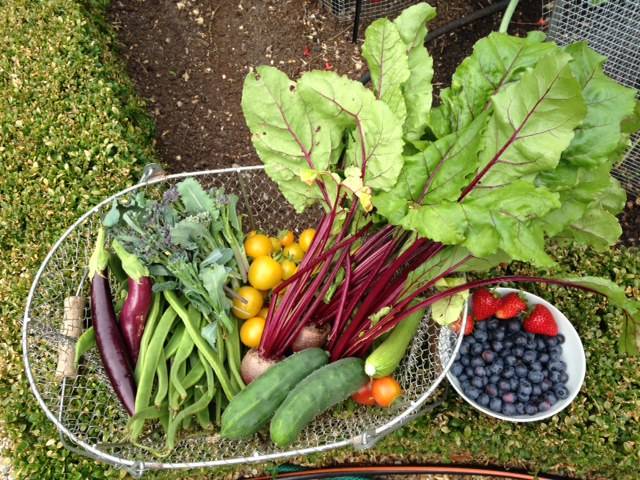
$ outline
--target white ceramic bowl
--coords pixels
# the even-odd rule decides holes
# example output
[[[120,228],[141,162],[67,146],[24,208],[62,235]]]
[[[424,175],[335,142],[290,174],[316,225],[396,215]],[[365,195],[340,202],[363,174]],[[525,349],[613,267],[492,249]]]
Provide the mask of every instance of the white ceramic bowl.
[[[461,397],[477,409],[490,416],[512,422],[532,422],[541,420],[551,417],[566,408],[574,399],[578,393],[583,383],[586,369],[586,361],[582,343],[574,327],[562,312],[545,300],[533,294],[520,290],[509,288],[495,288],[494,290],[498,295],[503,296],[511,292],[519,292],[525,299],[529,305],[542,304],[551,311],[558,325],[559,330],[565,337],[565,341],[562,347],[562,360],[567,364],[567,373],[569,377],[566,387],[569,392],[568,397],[555,403],[549,410],[532,415],[507,416],[493,411],[480,405],[465,395],[458,380],[449,369],[447,373],[448,380]]]

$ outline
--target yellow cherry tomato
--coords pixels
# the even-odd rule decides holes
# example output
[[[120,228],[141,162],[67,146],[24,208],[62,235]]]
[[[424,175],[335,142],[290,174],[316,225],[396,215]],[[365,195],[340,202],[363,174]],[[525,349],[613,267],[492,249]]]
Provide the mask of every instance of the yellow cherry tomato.
[[[254,258],[265,255],[271,255],[273,249],[271,241],[266,235],[260,234],[256,234],[251,237],[246,239],[244,245],[246,254],[249,256]]]
[[[268,307],[263,307],[259,312],[257,316],[266,319],[268,316]]]
[[[282,267],[278,262],[269,256],[259,256],[251,263],[248,274],[249,283],[254,287],[260,290],[268,290],[276,286],[282,279],[283,272]]]
[[[303,259],[304,253],[301,247],[298,243],[294,243],[284,248],[283,253],[284,257],[295,262],[295,263],[299,263]]]
[[[297,269],[297,265],[291,260],[287,259],[281,261],[282,270],[283,272],[283,277],[282,275],[283,280],[287,280],[296,273]]]
[[[256,289],[250,286],[243,286],[237,290],[237,294],[247,302],[245,303],[239,298],[233,298],[233,308],[232,310],[235,316],[242,319],[248,319],[255,316],[261,309],[264,303],[262,294]]]
[[[260,342],[265,324],[265,319],[260,317],[252,317],[244,322],[240,330],[240,339],[244,345],[250,348],[259,348]]]
[[[281,240],[275,237],[269,237],[270,240],[272,245],[272,251],[274,252],[278,252],[282,249],[282,245]]]
[[[289,246],[289,245],[293,244],[294,240],[294,236],[293,232],[289,230],[281,234],[280,238],[281,244],[285,247]]]
[[[316,233],[315,229],[311,228],[306,229],[300,234],[298,243],[305,254],[309,249],[312,243]]]

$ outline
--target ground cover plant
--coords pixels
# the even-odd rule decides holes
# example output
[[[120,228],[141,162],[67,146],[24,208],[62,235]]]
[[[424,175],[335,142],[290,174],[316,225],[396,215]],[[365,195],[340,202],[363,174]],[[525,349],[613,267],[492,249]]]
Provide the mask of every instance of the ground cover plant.
[[[137,103],[108,48],[110,38],[86,11],[67,1],[42,6],[15,4],[0,35],[11,46],[1,58],[3,86],[14,86],[2,92],[2,160],[11,170],[2,180],[2,249],[6,254],[2,262],[2,390],[4,426],[13,442],[17,478],[84,478],[119,477],[119,472],[62,450],[52,427],[39,410],[22,376],[18,344],[18,324],[31,277],[50,245],[65,227],[90,206],[136,177],[138,166],[150,159],[149,126],[130,120],[138,117]],[[638,441],[633,425],[638,419],[638,360],[618,357],[614,352],[620,331],[613,320],[617,313],[596,297],[544,288],[542,294],[559,305],[575,322],[587,346],[589,369],[585,391],[567,413],[547,424],[515,428],[480,416],[456,399],[406,429],[397,433],[361,458],[349,450],[305,460],[321,463],[350,458],[373,459],[388,455],[388,459],[473,461],[510,464],[587,476],[633,478],[638,458]],[[552,251],[564,270],[608,277],[638,294],[637,250],[619,250],[608,256],[581,249]],[[51,39],[50,24],[62,24],[58,35],[68,34],[79,43],[53,42],[66,47],[52,53],[44,48]],[[86,115],[86,122],[67,124],[63,135],[59,120],[67,109]],[[65,103],[62,89],[74,75],[87,79],[75,86],[80,90]],[[33,28],[40,33],[40,49],[26,43],[34,41]],[[534,273],[530,268],[520,265],[508,273]],[[14,62],[15,52],[24,54],[20,65]],[[24,30],[16,32],[13,22],[24,23]],[[25,165],[25,155],[38,163]],[[39,115],[23,115],[27,107]],[[94,45],[96,35],[106,43]],[[520,457],[514,461],[512,451],[519,451]],[[80,54],[71,55],[74,44]],[[207,478],[205,472],[192,478]],[[562,442],[567,450],[557,448]],[[46,81],[50,74],[55,82]]]

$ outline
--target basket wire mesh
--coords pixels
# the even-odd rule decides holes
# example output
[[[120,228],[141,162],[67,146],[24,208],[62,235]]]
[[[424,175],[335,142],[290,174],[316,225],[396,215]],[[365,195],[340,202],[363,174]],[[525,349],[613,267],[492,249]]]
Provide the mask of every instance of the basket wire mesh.
[[[314,223],[320,212],[311,210],[300,216],[292,210],[260,166],[238,168],[173,175],[144,182],[123,191],[104,201],[82,216],[56,243],[43,262],[35,278],[28,298],[23,325],[23,343],[26,372],[33,392],[47,415],[54,423],[71,449],[122,468],[137,476],[148,470],[208,467],[270,461],[346,446],[367,447],[416,416],[424,408],[453,361],[462,337],[436,324],[426,316],[396,374],[404,392],[402,400],[391,409],[338,407],[321,416],[306,428],[291,449],[282,451],[269,441],[268,432],[263,431],[244,441],[223,440],[213,431],[201,431],[183,435],[171,454],[160,461],[142,447],[131,444],[126,439],[127,415],[113,393],[97,352],[89,352],[83,359],[76,377],[58,381],[55,372],[59,346],[76,342],[60,333],[65,297],[78,294],[89,297],[86,266],[92,250],[98,225],[113,199],[132,194],[143,188],[148,195],[158,194],[189,175],[195,177],[206,187],[223,187],[226,192],[240,195],[239,209],[246,229],[259,229],[273,234],[282,229],[298,230]],[[143,436],[142,445],[160,450],[165,440],[161,429],[149,427]],[[85,306],[85,328],[89,325],[91,308]]]
[[[362,0],[361,18],[373,19],[386,16],[390,16],[399,13],[409,6],[418,3],[420,0]],[[356,0],[322,0],[322,5],[336,17],[339,21],[350,21],[354,19],[356,7]]]
[[[545,18],[551,15],[549,30],[549,37],[561,45],[568,44],[585,39],[591,47],[608,58],[605,68],[607,74],[624,85],[640,90],[640,0],[556,0],[543,5]],[[631,140],[631,145],[623,162],[616,167],[614,173],[629,193],[636,197],[640,196],[640,133],[636,133]]]

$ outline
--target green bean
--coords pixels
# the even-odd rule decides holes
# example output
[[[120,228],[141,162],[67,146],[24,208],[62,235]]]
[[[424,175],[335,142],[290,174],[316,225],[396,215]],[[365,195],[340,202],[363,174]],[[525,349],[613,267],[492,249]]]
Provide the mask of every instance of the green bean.
[[[176,311],[185,325],[185,327],[202,356],[208,365],[213,369],[226,396],[229,399],[233,398],[235,393],[229,385],[229,379],[222,364],[218,360],[215,353],[210,346],[202,336],[197,328],[193,325],[185,308],[181,305],[175,292],[171,291],[165,291],[164,296],[169,303]]]
[[[170,381],[173,385],[174,389],[178,392],[182,401],[186,400],[187,394],[186,390],[183,384],[183,380],[186,373],[186,367],[184,375],[182,367],[185,364],[194,348],[194,343],[189,333],[185,330],[183,333],[178,349],[173,360],[170,376]],[[191,304],[188,309],[188,315],[195,328],[199,329],[200,325],[200,314]]]
[[[210,424],[209,409],[207,404],[207,407],[203,409],[196,413],[196,418],[200,427],[205,430],[209,428]],[[194,390],[194,400],[197,401],[203,396],[203,392],[201,388],[196,387]]]
[[[155,397],[154,404],[157,406],[161,405],[166,398],[168,390],[168,374],[167,363],[164,351],[161,350],[160,355],[159,362],[156,371],[156,375],[158,379],[158,389]]]
[[[195,414],[203,408],[207,408],[215,393],[215,380],[213,368],[208,365],[206,357],[202,352],[199,352],[201,362],[205,368],[207,385],[207,389],[201,398],[184,409],[170,420],[166,440],[166,456],[172,451],[175,445],[177,430],[180,426],[185,418]]]
[[[185,329],[184,325],[181,322],[176,328],[170,339],[167,344],[165,351],[165,355],[167,359],[172,358],[176,353],[180,344],[181,339]]]
[[[190,359],[190,366],[189,371],[185,377],[183,381],[183,386],[187,390],[195,385],[200,379],[204,375],[205,371],[203,366],[199,359],[197,351],[193,351],[191,355]]]
[[[137,412],[130,418],[129,423],[130,424],[136,421],[143,421],[151,419],[160,418],[167,409],[167,405],[166,402],[158,406],[153,406],[147,407]]]
[[[220,426],[221,424],[222,404],[223,400],[222,396],[222,392],[223,391],[219,390],[216,392],[215,413],[215,417],[216,425]]]
[[[75,366],[77,367],[79,363],[81,358],[86,352],[90,350],[96,346],[96,341],[95,332],[93,327],[90,327],[82,333],[78,339],[76,343],[75,352]]]
[[[155,329],[155,324],[160,316],[162,304],[162,297],[160,293],[154,293],[152,305],[148,315],[147,319],[141,339],[138,360],[136,364],[134,373],[136,382],[139,382],[142,368],[148,347]]]
[[[226,338],[227,354],[229,369],[239,388],[241,391],[245,386],[240,371],[240,365],[241,361],[240,354],[240,344],[238,324],[236,320],[232,318],[232,329],[227,332]]]
[[[150,342],[141,370],[140,380],[138,383],[135,404],[135,410],[140,411],[149,406],[157,366],[165,339],[176,318],[177,314],[173,307],[168,307],[160,319]],[[132,440],[135,441],[142,431],[144,424],[144,420],[138,420],[131,423],[130,430]],[[180,308],[183,308],[179,299],[175,297],[175,305]]]
[[[182,381],[176,382],[169,381],[169,405],[171,412],[177,412],[181,404],[183,404],[185,399],[186,399],[186,395],[183,397],[180,391],[176,389],[176,384],[179,383],[182,385]],[[175,375],[179,379],[183,379],[186,375],[186,362],[182,362],[177,365],[172,364],[171,373]]]

